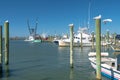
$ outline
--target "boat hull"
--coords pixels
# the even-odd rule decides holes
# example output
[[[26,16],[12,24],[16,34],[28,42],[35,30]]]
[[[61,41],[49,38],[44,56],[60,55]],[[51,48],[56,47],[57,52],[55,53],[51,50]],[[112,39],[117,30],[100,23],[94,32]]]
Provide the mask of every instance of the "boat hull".
[[[40,40],[33,40],[34,43],[38,43],[42,41]]]
[[[107,65],[103,64],[101,64],[101,73],[102,75],[107,77],[113,80],[120,80],[120,71],[116,70],[109,66],[107,68]],[[96,71],[96,63],[91,61],[92,68],[93,67]]]
[[[59,39],[58,44],[60,47],[65,47],[70,46],[70,42],[66,42],[64,41],[60,40]],[[84,47],[88,47],[92,46],[92,43],[82,43],[83,48]],[[80,47],[81,45],[81,43],[79,42],[74,42],[73,45],[75,47]]]

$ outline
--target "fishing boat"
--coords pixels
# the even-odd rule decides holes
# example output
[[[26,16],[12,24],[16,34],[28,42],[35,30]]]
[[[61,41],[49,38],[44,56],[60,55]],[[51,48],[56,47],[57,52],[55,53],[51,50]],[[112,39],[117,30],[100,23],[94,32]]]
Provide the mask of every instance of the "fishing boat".
[[[34,36],[30,35],[29,37],[24,40],[25,41],[31,41],[35,40]]]
[[[77,32],[78,33],[74,33],[73,44],[73,46],[82,46],[80,45],[85,46],[92,46],[91,39],[91,35],[89,34],[90,20],[90,9],[91,5],[89,2],[88,11],[88,21],[87,26],[83,27],[80,28],[79,26],[79,28]],[[62,47],[66,46],[70,46],[70,37],[68,38],[63,38],[59,40],[54,40],[55,43],[58,43],[59,46],[64,46]]]
[[[74,40],[73,38],[74,42],[73,40],[73,46],[80,46],[81,44],[81,40],[82,42],[82,46],[92,46],[91,37],[91,35],[87,33],[88,28],[86,27],[82,28],[79,28],[76,34],[74,34]],[[55,44],[57,42],[59,46],[70,46],[70,36],[69,38],[67,37],[65,38],[63,38],[58,40],[54,40]],[[81,35],[82,33],[82,37]]]
[[[36,35],[37,30],[37,26],[38,22],[36,18],[36,23],[35,28],[31,28],[29,24],[29,21],[27,21],[29,33],[30,34],[27,39],[23,40],[26,41],[28,41],[33,43],[33,42],[37,43],[35,42],[41,42],[40,36],[37,34]]]
[[[103,57],[102,55],[101,60],[101,73],[102,75],[107,77],[113,80],[120,80],[120,58],[116,58],[116,59],[108,57],[107,55],[107,57],[105,56]],[[89,59],[92,66],[96,71],[96,57],[91,57],[90,55]]]

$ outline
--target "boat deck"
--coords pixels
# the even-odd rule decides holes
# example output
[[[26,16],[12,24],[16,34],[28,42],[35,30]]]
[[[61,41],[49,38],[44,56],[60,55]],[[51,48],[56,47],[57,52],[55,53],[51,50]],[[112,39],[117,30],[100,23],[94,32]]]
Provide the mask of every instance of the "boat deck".
[[[119,52],[120,52],[120,45],[111,45],[111,47],[114,51]]]
[[[101,60],[101,64],[102,66],[106,66],[108,68],[116,69],[115,64],[115,59],[107,57],[102,57]],[[94,56],[93,58],[89,58],[89,60],[96,63],[96,58]],[[120,64],[119,63],[119,65],[120,65]]]

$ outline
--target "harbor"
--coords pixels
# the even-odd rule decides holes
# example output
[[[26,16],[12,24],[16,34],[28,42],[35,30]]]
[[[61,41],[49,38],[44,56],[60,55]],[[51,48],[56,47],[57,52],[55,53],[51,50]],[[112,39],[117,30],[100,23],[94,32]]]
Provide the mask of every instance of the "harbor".
[[[24,0],[18,1],[14,0],[8,1],[2,0],[1,3],[2,3],[0,8],[1,12],[0,19],[0,80],[120,80],[120,44],[119,17],[120,13],[119,8],[119,1],[109,0],[111,1],[105,0],[30,0],[29,2]]]
[[[119,61],[120,57],[117,55],[120,53],[115,53],[113,52],[118,52],[113,49],[113,45],[117,47],[118,46],[112,43],[114,42],[110,42],[113,41],[117,44],[119,43],[119,41],[116,43],[116,38],[112,38],[112,40],[110,41],[109,35],[107,35],[107,37],[105,41],[106,45],[101,45],[100,32],[99,33],[100,27],[99,29],[101,22],[100,24],[101,17],[99,17],[100,15],[96,17],[95,16],[96,22],[96,26],[99,28],[96,28],[96,32],[97,34],[95,38],[95,41],[97,42],[93,42],[93,36],[91,36],[91,45],[87,45],[85,46],[82,44],[84,37],[77,38],[80,42],[79,44],[77,41],[76,45],[81,45],[79,46],[74,46],[74,37],[75,35],[73,33],[74,28],[74,24],[69,24],[70,32],[70,39],[66,39],[69,40],[70,40],[67,47],[58,45],[59,44],[55,44],[54,40],[50,42],[38,42],[38,41],[33,43],[33,39],[32,41],[27,40],[10,40],[9,42],[9,22],[7,21],[5,21],[4,26],[5,30],[4,47],[4,52],[2,48],[1,49],[1,60],[0,64],[1,74],[0,78],[4,80],[5,79],[14,80],[18,79],[17,80],[21,79],[24,80],[34,80],[32,79],[41,80],[60,80],[58,79],[67,80],[65,79],[72,80],[77,80],[77,79],[81,80],[85,79],[86,80],[95,80],[97,79],[96,75],[101,75],[97,77],[99,77],[103,80],[115,79],[117,80],[120,78],[119,73]],[[88,41],[88,37],[86,42],[86,39],[84,44],[86,44]],[[88,56],[90,52],[90,55],[95,56],[95,57]],[[102,56],[106,56],[110,58],[108,58],[102,57]],[[90,75],[88,74],[92,74],[88,77],[86,77],[86,75]],[[97,60],[97,57],[100,57],[99,60]],[[99,62],[97,61],[100,61],[100,63],[101,64],[97,65]],[[2,46],[3,48],[2,43],[1,42],[1,48]],[[2,35],[1,38],[2,40]],[[98,69],[98,74],[97,72]],[[30,76],[32,77],[27,77]],[[57,73],[57,77],[56,75]]]

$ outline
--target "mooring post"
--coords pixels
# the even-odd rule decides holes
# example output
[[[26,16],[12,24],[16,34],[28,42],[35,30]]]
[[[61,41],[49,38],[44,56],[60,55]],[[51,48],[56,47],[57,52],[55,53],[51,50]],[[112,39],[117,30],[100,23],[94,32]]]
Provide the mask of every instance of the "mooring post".
[[[8,65],[9,63],[9,22],[7,21],[6,20],[4,24],[5,36],[5,64]]]
[[[107,37],[107,49],[109,46],[109,30],[107,30],[107,35],[106,33]]]
[[[114,33],[114,45],[116,45],[116,33]]]
[[[0,24],[0,63],[2,63],[2,26]]]
[[[107,30],[107,42],[109,42],[109,30]]]
[[[82,40],[82,32],[81,35],[81,39],[80,37],[81,43],[80,41],[81,45],[80,45],[82,49],[83,47],[82,43],[83,45]]]
[[[94,18],[96,21],[96,78],[97,80],[101,80],[101,15],[98,16]]]
[[[70,28],[70,67],[73,68],[73,39],[74,41],[73,34],[73,29],[74,25],[73,24],[69,24]]]
[[[94,32],[92,32],[92,49],[94,49]]]
[[[0,24],[0,74],[2,71],[2,26]]]

